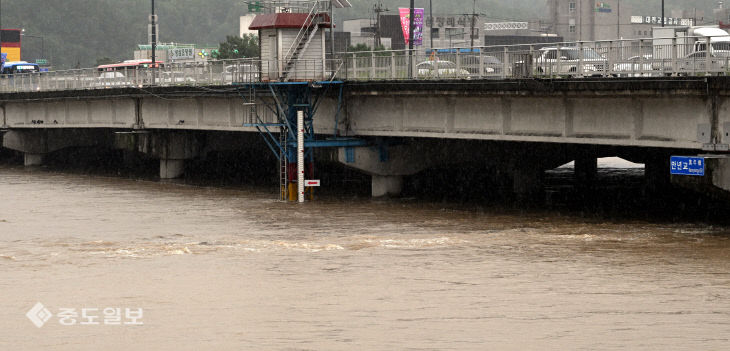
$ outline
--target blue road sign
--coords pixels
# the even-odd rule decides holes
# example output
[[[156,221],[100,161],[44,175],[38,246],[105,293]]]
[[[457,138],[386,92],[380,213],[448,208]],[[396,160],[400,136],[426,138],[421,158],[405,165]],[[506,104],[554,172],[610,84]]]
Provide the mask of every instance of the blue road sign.
[[[705,159],[702,157],[694,157],[672,156],[670,163],[670,170],[671,174],[677,175],[700,176],[705,176]]]

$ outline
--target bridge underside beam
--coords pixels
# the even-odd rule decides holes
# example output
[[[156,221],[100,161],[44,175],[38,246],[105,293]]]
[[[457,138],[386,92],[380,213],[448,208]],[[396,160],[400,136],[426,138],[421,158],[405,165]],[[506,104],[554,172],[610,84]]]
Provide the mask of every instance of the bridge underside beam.
[[[111,146],[113,138],[113,130],[105,129],[17,129],[7,131],[2,138],[2,147],[24,153],[24,162],[26,166],[34,166],[43,164],[47,154],[64,149],[72,147],[78,147]]]
[[[189,160],[201,155],[202,145],[202,133],[189,132],[183,131],[151,131],[149,132],[139,132],[117,133],[115,139],[115,147],[120,149],[139,152],[147,155],[151,157],[160,159],[160,172],[159,174],[161,179],[172,179],[182,177],[185,167],[185,160]]]

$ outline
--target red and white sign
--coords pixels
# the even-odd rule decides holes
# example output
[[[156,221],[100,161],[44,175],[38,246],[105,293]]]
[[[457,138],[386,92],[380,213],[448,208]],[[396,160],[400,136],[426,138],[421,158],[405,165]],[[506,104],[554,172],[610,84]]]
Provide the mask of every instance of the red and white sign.
[[[305,180],[305,186],[308,187],[318,187],[321,185],[321,181],[319,180]]]

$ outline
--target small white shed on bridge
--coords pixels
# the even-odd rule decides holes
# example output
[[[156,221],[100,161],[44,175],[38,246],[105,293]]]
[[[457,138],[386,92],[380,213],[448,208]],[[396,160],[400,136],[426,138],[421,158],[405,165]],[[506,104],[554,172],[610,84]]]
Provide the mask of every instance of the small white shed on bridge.
[[[328,68],[325,50],[326,28],[331,28],[331,21],[326,8],[320,8],[319,2],[314,2],[313,8],[307,13],[275,13],[258,15],[253,21],[249,29],[258,31],[261,51],[261,75],[262,81],[302,81],[323,80],[329,78],[328,71],[332,70]]]

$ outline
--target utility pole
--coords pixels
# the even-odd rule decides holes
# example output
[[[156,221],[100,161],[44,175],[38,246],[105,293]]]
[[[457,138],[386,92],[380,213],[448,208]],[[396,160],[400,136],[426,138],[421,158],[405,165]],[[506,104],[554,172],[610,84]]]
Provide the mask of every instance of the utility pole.
[[[665,27],[665,4],[664,0],[662,0],[661,3],[661,27]]]
[[[2,69],[4,65],[4,61],[2,61],[2,53],[1,55],[2,49],[2,32],[3,34],[2,27],[2,23],[1,18],[2,12],[1,7],[2,9],[2,4],[1,0],[0,1],[0,62],[0,71],[2,70]]]
[[[331,58],[334,59],[336,55],[335,42],[335,31],[334,10],[334,6],[333,2],[330,2],[330,31],[331,53]],[[347,51],[347,49],[344,50]]]
[[[408,39],[409,45],[408,44],[409,52],[409,77],[414,78],[412,77],[413,71],[413,59],[414,37],[414,17],[415,13],[414,6],[414,0],[410,0],[409,17],[409,41]]]
[[[155,5],[155,1],[151,0],[151,15],[150,19],[151,25],[151,59],[152,63],[151,67],[155,68],[156,62],[156,51],[157,39],[156,24]]]
[[[617,35],[616,39],[621,39],[620,29],[621,25],[621,17],[620,6],[621,0],[617,0],[617,15],[618,19],[617,28]]]
[[[476,0],[474,0],[473,3],[473,9],[471,17],[471,48],[473,51],[474,45],[474,32],[475,28],[476,8]]]
[[[430,48],[433,49],[433,23],[434,21],[432,4],[432,0],[429,0],[430,24],[429,28],[430,30],[429,34],[430,42]]]
[[[381,46],[381,34],[380,23],[381,13],[389,11],[389,9],[383,7],[382,1],[378,1],[378,3],[373,7],[373,11],[375,14],[376,23],[375,26],[375,44],[374,42],[375,47]]]

